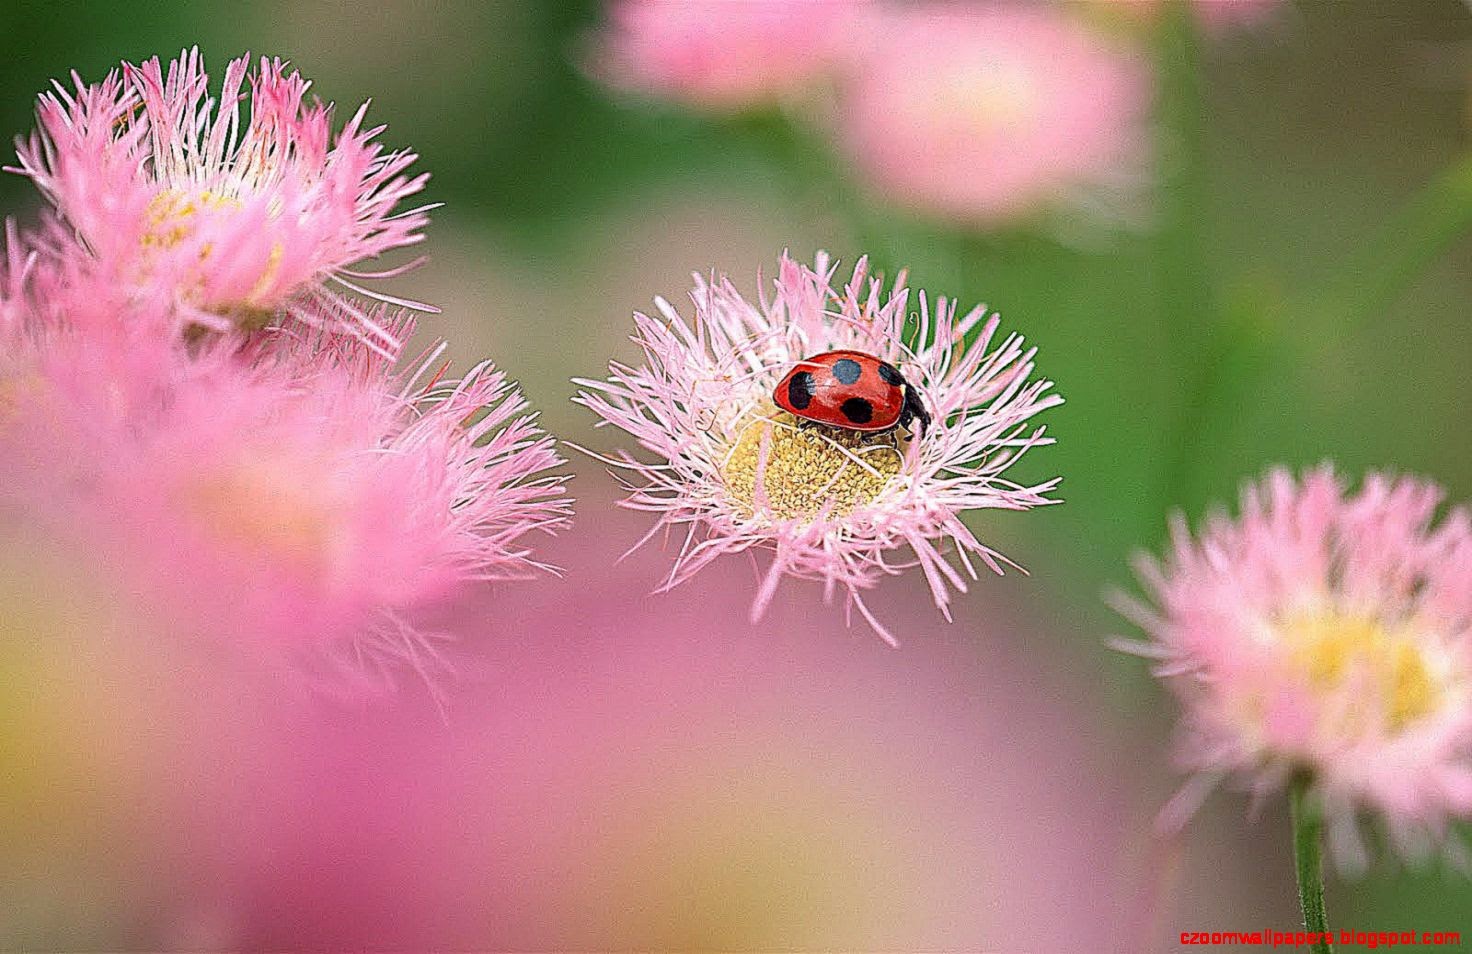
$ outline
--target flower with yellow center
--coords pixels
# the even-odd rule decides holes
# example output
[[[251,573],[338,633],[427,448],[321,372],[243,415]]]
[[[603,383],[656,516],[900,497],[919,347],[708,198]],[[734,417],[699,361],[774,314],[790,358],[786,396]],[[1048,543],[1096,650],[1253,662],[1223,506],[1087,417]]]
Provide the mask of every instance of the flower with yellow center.
[[[845,517],[859,507],[873,503],[901,470],[902,454],[895,432],[869,434],[800,421],[784,411],[755,414],[749,424],[741,429],[720,470],[734,504],[754,516],[767,513],[777,520],[813,519],[824,513],[830,517]]]
[[[1437,710],[1444,693],[1445,667],[1433,665],[1433,647],[1424,636],[1403,624],[1394,629],[1378,619],[1330,610],[1292,618],[1279,626],[1290,667],[1316,694],[1329,695],[1352,690],[1360,703],[1347,711],[1332,713],[1337,722],[1323,726],[1321,730],[1351,735],[1396,735]]]
[[[389,152],[373,141],[380,130],[366,128],[361,107],[334,135],[332,107],[306,99],[310,83],[279,60],[262,59],[254,71],[245,57],[228,63],[218,95],[214,97],[197,48],[164,66],[157,58],[116,71],[97,84],[77,83],[39,98],[39,131],[20,145],[18,170],[32,178],[61,219],[53,242],[65,255],[90,261],[102,281],[173,300],[182,329],[226,331],[294,320],[310,324],[332,314],[346,330],[387,351],[391,346],[387,331],[351,300],[355,294],[382,297],[357,284],[355,279],[388,277],[403,268],[368,274],[351,270],[356,263],[421,241],[429,207],[398,209],[399,203],[421,191],[427,177],[407,173],[417,156],[407,151]]]
[[[1220,780],[1235,781],[1262,797],[1296,778],[1308,780],[1309,795],[1327,817],[1332,847],[1342,866],[1352,871],[1366,862],[1361,823],[1376,819],[1400,853],[1417,858],[1438,847],[1457,857],[1463,848],[1447,834],[1449,819],[1472,816],[1472,521],[1460,507],[1436,523],[1441,490],[1418,480],[1371,474],[1357,493],[1347,493],[1327,466],[1298,478],[1280,470],[1244,492],[1241,517],[1216,516],[1195,536],[1178,520],[1166,560],[1141,562],[1141,575],[1154,605],[1126,600],[1121,608],[1151,635],[1151,641],[1120,646],[1158,661],[1157,672],[1175,691],[1185,708],[1178,756],[1193,777],[1161,819],[1170,827],[1184,822],[1202,796]]]
[[[752,305],[726,280],[711,284],[696,276],[693,321],[659,299],[659,316],[636,315],[637,341],[646,358],[640,367],[612,364],[608,380],[580,380],[579,402],[638,441],[644,458],[625,452],[604,459],[633,474],[627,506],[657,513],[659,527],[682,527],[684,542],[663,588],[674,586],[725,554],[767,550],[772,559],[752,607],[757,620],[785,576],[816,580],[843,596],[887,639],[894,639],[863,602],[863,592],[911,566],[924,573],[938,608],[947,615],[951,596],[977,577],[976,560],[1000,574],[1004,558],[978,540],[959,516],[977,507],[1023,510],[1047,503],[1057,479],[1026,487],[1004,479],[1003,472],[1028,449],[1051,442],[1031,418],[1062,400],[1049,392],[1051,382],[1033,377],[1033,354],[1016,334],[996,341],[999,320],[980,307],[959,316],[954,302],[920,296],[917,326],[907,327],[911,297],[902,277],[887,295],[862,259],[842,290],[833,287],[834,268],[822,254],[812,270],[784,257],[773,297]],[[802,421],[775,408],[772,391],[797,360],[840,348],[861,351],[898,367],[934,418],[924,433],[898,428],[868,434]]]

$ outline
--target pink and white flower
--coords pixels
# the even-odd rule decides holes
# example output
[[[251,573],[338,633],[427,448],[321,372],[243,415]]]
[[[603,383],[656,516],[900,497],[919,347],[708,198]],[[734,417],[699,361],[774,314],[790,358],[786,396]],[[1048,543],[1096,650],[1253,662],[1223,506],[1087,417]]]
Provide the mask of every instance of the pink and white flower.
[[[1005,558],[976,538],[960,515],[977,507],[1023,510],[1047,503],[1058,479],[1027,487],[1005,479],[1005,471],[1030,448],[1052,442],[1030,419],[1062,400],[1048,393],[1052,382],[1033,378],[1033,353],[1015,333],[997,342],[999,319],[978,307],[958,317],[955,302],[919,296],[919,325],[905,334],[910,297],[902,274],[887,296],[862,259],[842,291],[832,288],[835,267],[821,254],[812,270],[784,256],[773,298],[748,303],[728,280],[707,282],[696,275],[691,320],[660,298],[657,317],[637,313],[635,341],[645,353],[642,366],[612,363],[608,380],[581,380],[577,401],[638,441],[643,457],[621,452],[606,461],[630,473],[628,506],[659,515],[650,537],[662,529],[683,531],[684,540],[663,589],[673,587],[724,555],[766,549],[772,556],[751,612],[758,619],[785,576],[822,581],[829,596],[838,590],[890,642],[894,639],[863,602],[862,592],[915,565],[926,575],[936,606],[948,617],[951,596],[977,577],[976,560],[1000,574]],[[933,425],[915,440],[893,431],[872,435],[799,423],[772,403],[772,390],[796,361],[837,348],[864,351],[898,366],[933,415]]]
[[[416,618],[473,582],[516,579],[543,567],[524,544],[528,533],[561,527],[569,513],[552,439],[539,430],[519,391],[486,361],[458,380],[443,381],[442,346],[429,351],[402,373],[361,344],[342,356],[305,342],[302,351],[244,369],[233,355],[195,361],[150,432],[129,446],[100,478],[98,505],[148,592],[149,604],[178,610],[171,626],[253,644],[244,648],[294,660],[395,661],[420,667],[433,657],[432,634],[422,629]]]
[[[227,65],[217,104],[197,48],[164,67],[157,58],[110,73],[102,82],[90,85],[73,73],[71,89],[59,83],[38,101],[38,132],[18,142],[19,172],[31,177],[62,219],[49,233],[54,256],[87,256],[106,283],[137,290],[169,289],[180,325],[221,330],[277,324],[288,316],[310,321],[331,313],[351,332],[388,346],[387,334],[363,309],[350,306],[343,290],[377,296],[352,281],[394,274],[353,271],[354,264],[421,241],[429,207],[398,210],[401,201],[421,191],[428,176],[407,174],[416,156],[408,151],[387,151],[374,141],[382,128],[365,128],[365,104],[333,138],[333,107],[305,100],[310,83],[279,60],[262,59],[253,74],[245,56]]]
[[[0,523],[21,522],[109,567],[135,618],[146,620],[152,636],[221,643],[251,658],[324,677],[392,675],[391,662],[426,668],[434,659],[435,635],[423,619],[475,582],[521,578],[543,568],[525,544],[530,533],[561,527],[570,512],[552,440],[539,429],[520,392],[487,362],[457,380],[444,380],[443,346],[432,348],[401,372],[379,346],[299,325],[254,336],[194,342],[147,332],[148,315],[104,325],[87,317],[85,288],[32,289],[8,276],[29,273],[35,257],[17,250],[2,279],[6,348],[0,367]],[[373,315],[397,339],[409,336],[407,318]]]
[[[598,42],[593,61],[593,72],[614,86],[710,109],[725,111],[772,105],[804,95],[828,77],[860,37],[863,17],[873,6],[868,0],[745,0],[733,3],[722,0],[619,0],[611,6],[608,25]]]
[[[1346,871],[1361,868],[1367,860],[1361,821],[1377,818],[1397,851],[1417,860],[1439,849],[1460,859],[1464,848],[1448,834],[1448,821],[1472,815],[1472,518],[1459,506],[1437,521],[1442,489],[1418,479],[1370,473],[1358,491],[1348,493],[1327,465],[1298,478],[1281,469],[1243,491],[1240,517],[1214,513],[1194,536],[1181,517],[1173,521],[1171,546],[1162,561],[1142,556],[1137,569],[1151,602],[1123,600],[1120,608],[1150,635],[1150,641],[1121,643],[1120,648],[1149,657],[1184,707],[1177,758],[1193,778],[1161,815],[1166,827],[1181,826],[1209,790],[1224,780],[1249,788],[1258,799],[1279,790],[1297,773],[1306,773],[1327,817],[1332,852]]]
[[[1128,218],[1144,180],[1150,88],[1148,68],[1141,58],[1110,46],[1062,13],[1040,5],[951,3],[892,8],[878,33],[883,39],[860,66],[850,71],[840,96],[836,138],[861,176],[884,200],[962,224],[981,227],[1009,225],[1063,208],[1105,219]]]

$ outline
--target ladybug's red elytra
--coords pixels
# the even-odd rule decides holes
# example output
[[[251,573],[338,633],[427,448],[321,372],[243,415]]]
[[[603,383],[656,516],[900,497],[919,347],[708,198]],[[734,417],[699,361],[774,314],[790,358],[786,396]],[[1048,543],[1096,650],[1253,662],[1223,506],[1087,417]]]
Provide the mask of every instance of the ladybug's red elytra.
[[[799,360],[781,380],[773,394],[773,399],[780,408],[799,418],[837,428],[865,432],[880,432],[899,426],[909,429],[912,421],[918,420],[922,432],[930,429],[931,418],[914,389],[893,365],[866,353],[848,350],[835,350]]]

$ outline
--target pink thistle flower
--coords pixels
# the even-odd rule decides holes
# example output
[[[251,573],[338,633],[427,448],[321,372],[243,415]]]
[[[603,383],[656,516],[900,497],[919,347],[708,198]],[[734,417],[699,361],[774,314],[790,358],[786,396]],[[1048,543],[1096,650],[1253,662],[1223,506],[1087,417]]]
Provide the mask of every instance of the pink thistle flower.
[[[3,453],[14,462],[29,462],[9,472],[11,481],[23,481],[28,474],[44,492],[61,492],[71,479],[83,480],[106,466],[110,442],[121,441],[146,422],[165,399],[168,381],[188,358],[176,336],[162,333],[172,325],[163,309],[141,309],[127,322],[118,322],[117,315],[131,312],[127,296],[72,259],[52,259],[36,249],[31,237],[23,237],[11,222],[6,222],[6,248],[0,268],[0,437],[6,444]]]
[[[72,256],[77,240],[107,282],[134,289],[169,288],[181,323],[219,330],[276,323],[288,316],[311,321],[329,313],[355,333],[386,344],[387,333],[331,286],[375,296],[349,279],[388,276],[352,271],[354,263],[421,241],[429,206],[395,212],[401,201],[421,191],[428,176],[405,174],[417,156],[405,151],[387,152],[373,141],[383,127],[364,129],[365,104],[332,140],[332,106],[304,102],[310,83],[279,60],[263,59],[253,75],[244,56],[227,65],[217,107],[197,48],[163,68],[157,58],[110,73],[100,84],[87,85],[75,73],[71,90],[59,83],[38,101],[39,131],[17,143],[20,171],[35,182],[64,220],[50,235],[53,253]],[[242,118],[242,102],[249,98],[249,119]]]
[[[1348,494],[1327,465],[1298,479],[1281,469],[1245,489],[1238,519],[1217,512],[1194,537],[1181,517],[1173,523],[1171,549],[1162,561],[1141,557],[1137,571],[1154,605],[1123,599],[1121,609],[1153,638],[1148,643],[1124,642],[1119,647],[1148,657],[1184,706],[1178,758],[1193,778],[1162,813],[1162,825],[1180,827],[1211,788],[1225,779],[1246,786],[1260,800],[1306,772],[1326,814],[1332,853],[1346,871],[1366,864],[1361,821],[1378,817],[1396,850],[1412,861],[1438,848],[1460,860],[1464,847],[1448,837],[1448,820],[1472,814],[1472,520],[1460,506],[1435,523],[1442,490],[1423,481],[1371,473],[1357,492]]]
[[[914,350],[903,344],[909,296],[902,274],[887,298],[862,259],[842,292],[832,289],[834,267],[821,254],[813,271],[783,256],[774,300],[748,303],[727,279],[709,284],[696,275],[693,321],[658,298],[659,317],[636,314],[636,340],[646,359],[638,368],[612,362],[607,381],[580,380],[577,401],[636,439],[650,459],[640,460],[625,452],[606,461],[630,472],[628,507],[660,515],[653,530],[684,527],[684,542],[661,591],[675,586],[723,555],[763,549],[773,553],[752,609],[753,622],[762,615],[784,576],[823,581],[828,596],[838,589],[886,640],[894,641],[860,597],[880,580],[919,565],[938,608],[949,620],[951,596],[977,577],[973,556],[999,574],[1006,559],[975,537],[959,515],[977,507],[1022,510],[1045,504],[1058,479],[1023,487],[1002,475],[1027,449],[1052,442],[1029,419],[1062,399],[1047,393],[1052,382],[1032,379],[1034,351],[1012,334],[993,347],[1000,319],[979,307],[958,318],[956,304],[939,297],[933,310],[922,293]],[[934,417],[922,438],[911,440],[894,431],[867,434],[799,423],[772,403],[772,390],[797,360],[837,348],[864,351],[898,366]],[[906,546],[914,556],[898,559],[890,552]],[[944,551],[953,547],[960,566],[951,565]]]
[[[416,619],[472,582],[522,578],[544,567],[525,546],[526,534],[559,528],[570,514],[552,440],[539,429],[520,392],[487,362],[457,380],[444,380],[443,346],[433,348],[401,374],[362,344],[352,348],[336,338],[329,351],[314,343],[274,342],[280,360],[247,366],[233,352],[195,358],[152,427],[111,459],[96,491],[104,524],[118,528],[112,543],[133,566],[148,604],[164,608],[169,626],[210,635],[295,661],[400,661],[421,669],[434,658],[433,636]]]
[[[851,72],[838,109],[839,139],[861,176],[884,198],[941,218],[982,227],[1008,225],[1063,207],[1076,211],[1099,211],[1104,219],[1125,217],[1141,183],[1150,90],[1147,67],[1140,59],[1109,46],[1059,12],[1016,4],[962,6],[951,4],[897,9],[889,13],[882,48]]]
[[[831,72],[857,37],[857,22],[872,5],[866,0],[746,0],[737,4],[715,0],[619,0],[611,6],[608,26],[595,53],[593,71],[612,85],[714,110],[727,111],[776,104],[807,92]]]
[[[486,362],[458,380],[446,380],[442,344],[397,373],[391,356],[356,339],[298,328],[188,345],[181,338],[143,333],[148,316],[101,326],[66,317],[85,308],[87,295],[58,301],[9,277],[36,261],[14,245],[1,281],[6,349],[0,360],[0,496],[10,511],[69,516],[50,520],[57,538],[67,538],[114,570],[139,615],[161,634],[213,638],[259,659],[371,678],[361,663],[407,662],[423,671],[434,660],[435,636],[422,621],[473,582],[522,578],[543,567],[524,544],[528,533],[561,527],[569,513],[557,455],[515,386]],[[372,317],[396,339],[409,335],[408,320]]]

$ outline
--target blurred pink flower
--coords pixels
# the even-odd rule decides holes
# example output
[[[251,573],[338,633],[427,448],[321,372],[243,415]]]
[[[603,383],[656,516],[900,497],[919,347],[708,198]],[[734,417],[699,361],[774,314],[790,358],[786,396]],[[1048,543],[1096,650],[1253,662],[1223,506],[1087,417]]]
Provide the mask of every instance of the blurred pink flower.
[[[421,670],[434,660],[434,636],[416,626],[415,616],[474,581],[520,578],[539,568],[522,539],[531,531],[558,528],[569,514],[552,440],[538,429],[520,393],[486,362],[456,381],[442,381],[441,347],[430,350],[401,375],[364,346],[342,359],[307,344],[306,352],[246,368],[232,355],[194,360],[150,431],[124,447],[100,477],[98,496],[105,523],[120,528],[115,543],[137,569],[151,605],[174,608],[185,631],[199,630],[299,661],[406,663]]]
[[[417,625],[416,616],[475,581],[523,577],[541,566],[524,546],[527,533],[559,527],[569,514],[552,439],[541,432],[516,388],[485,362],[457,381],[443,381],[442,345],[396,373],[392,357],[356,339],[296,328],[189,345],[179,338],[146,333],[149,316],[107,325],[67,320],[93,298],[34,296],[7,276],[34,263],[15,243],[2,281],[5,349],[0,356],[0,480],[13,507],[69,516],[54,532],[108,558],[148,621],[163,634],[212,635],[245,652],[304,665],[344,663],[349,676],[390,657],[423,668],[433,660],[433,635]],[[373,317],[397,339],[410,331],[406,318]]]
[[[100,84],[87,85],[74,73],[72,90],[59,83],[38,104],[39,131],[18,143],[19,171],[31,177],[64,220],[48,233],[53,254],[88,256],[105,281],[135,289],[168,288],[181,324],[223,330],[234,326],[257,327],[292,316],[309,322],[329,313],[354,332],[382,343],[387,334],[335,288],[371,294],[348,279],[388,276],[351,271],[352,264],[422,240],[428,206],[397,212],[400,201],[421,191],[427,176],[405,174],[417,156],[405,151],[387,152],[373,140],[382,128],[364,129],[365,104],[331,142],[332,107],[303,101],[310,83],[279,60],[263,59],[253,75],[244,56],[227,65],[217,110],[196,48],[170,63],[166,73],[157,58],[110,73]],[[248,119],[242,119],[242,102],[249,98]],[[326,301],[335,308],[308,307]]]
[[[63,496],[74,486],[91,483],[99,471],[107,467],[118,445],[146,423],[165,400],[169,380],[189,358],[176,335],[165,333],[174,325],[165,307],[147,307],[73,259],[53,259],[37,251],[32,240],[7,222],[5,259],[0,265],[0,443],[7,466],[5,479],[11,492]],[[128,321],[117,321],[119,314],[131,315]]]
[[[906,654],[902,680],[883,644],[855,639],[806,592],[774,603],[770,631],[755,638],[742,613],[750,594],[741,575],[707,574],[665,599],[651,602],[640,583],[663,561],[651,550],[617,561],[638,515],[615,512],[584,535],[563,535],[547,544],[569,575],[530,581],[510,603],[487,593],[457,609],[456,628],[480,635],[481,665],[447,688],[447,719],[411,688],[393,706],[343,707],[285,694],[232,693],[227,674],[168,671],[142,703],[173,696],[179,713],[164,723],[180,738],[144,741],[163,750],[142,802],[171,823],[161,843],[142,844],[158,875],[124,882],[146,896],[126,909],[154,914],[132,943],[161,949],[500,950],[868,950],[1047,951],[1101,945],[1119,916],[1118,893],[1137,778],[1095,679],[1064,655],[1036,613],[1003,600],[956,607],[971,639],[917,643]],[[895,586],[894,601],[913,615],[929,602],[923,586],[910,579]]]
[[[772,104],[807,91],[825,77],[856,39],[860,19],[871,7],[869,0],[682,0],[616,0],[609,12],[609,23],[594,54],[593,72],[612,85],[712,109],[729,110]]]
[[[1432,524],[1443,491],[1419,480],[1370,474],[1359,491],[1348,495],[1326,466],[1299,479],[1280,469],[1244,491],[1239,519],[1216,513],[1196,537],[1177,519],[1170,551],[1163,562],[1142,558],[1138,572],[1155,606],[1124,601],[1123,610],[1154,638],[1149,643],[1122,643],[1121,648],[1152,658],[1185,707],[1179,760],[1195,776],[1163,813],[1163,824],[1182,825],[1206,792],[1223,779],[1247,785],[1258,799],[1280,789],[1295,772],[1307,771],[1329,819],[1331,846],[1342,867],[1352,871],[1366,863],[1359,816],[1376,814],[1401,854],[1416,860],[1440,847],[1458,859],[1464,848],[1448,835],[1447,820],[1472,814],[1472,523],[1462,507]]]
[[[892,9],[881,33],[884,39],[860,67],[851,71],[841,97],[838,138],[862,176],[886,199],[943,218],[981,227],[1005,225],[1058,208],[1099,210],[1105,218],[1123,216],[1142,177],[1150,88],[1146,65],[1140,58],[1110,47],[1064,15],[1041,6],[943,4]]]
[[[1059,402],[1047,380],[1032,380],[1034,352],[1014,333],[992,347],[1000,320],[978,307],[958,318],[956,304],[939,297],[933,311],[922,293],[914,351],[903,344],[910,297],[902,274],[886,298],[862,259],[842,292],[832,289],[835,267],[821,254],[813,271],[783,256],[774,299],[753,306],[725,279],[711,285],[695,275],[693,322],[658,298],[659,318],[636,314],[637,336],[647,363],[635,368],[613,362],[608,381],[581,380],[577,401],[636,439],[651,459],[641,460],[623,452],[609,462],[633,474],[627,506],[660,515],[651,533],[684,527],[684,541],[662,590],[676,586],[722,555],[767,548],[773,555],[751,611],[754,620],[768,607],[784,575],[822,581],[830,598],[837,587],[885,639],[894,640],[864,604],[860,594],[883,579],[919,565],[929,583],[935,604],[949,619],[951,590],[965,591],[966,577],[977,578],[973,555],[999,574],[1004,558],[976,538],[959,517],[972,508],[1028,509],[1048,502],[1057,478],[1028,488],[1004,479],[1006,469],[1031,447],[1052,442],[1029,419]],[[910,440],[893,431],[870,436],[819,426],[802,426],[771,402],[772,390],[797,360],[837,348],[865,351],[899,366],[935,418],[920,439]],[[961,567],[948,563],[945,547],[954,546]],[[914,557],[896,559],[890,551],[908,546]]]

